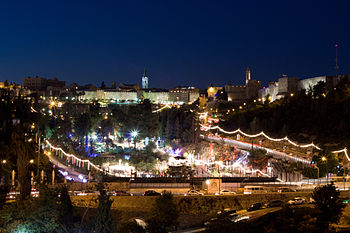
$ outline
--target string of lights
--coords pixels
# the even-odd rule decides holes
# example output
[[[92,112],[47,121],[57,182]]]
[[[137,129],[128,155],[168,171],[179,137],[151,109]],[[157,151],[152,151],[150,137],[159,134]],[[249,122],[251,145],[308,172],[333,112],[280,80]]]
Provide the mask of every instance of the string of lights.
[[[277,142],[282,141],[286,141],[293,145],[297,147],[305,148],[309,147],[313,147],[317,149],[318,150],[322,150],[321,148],[317,146],[313,143],[301,145],[294,142],[290,140],[287,136],[283,138],[274,138],[270,137],[263,132],[263,131],[257,134],[251,135],[244,132],[239,129],[232,131],[227,131],[223,129],[218,126],[210,127],[212,126],[206,126],[202,124],[200,124],[202,130],[206,131],[211,130],[217,129],[222,132],[228,134],[241,134],[247,137],[253,138],[261,136],[263,136],[268,139],[272,141],[276,141]],[[343,148],[345,149],[335,151],[331,151],[331,153],[344,153],[349,162],[350,160],[350,158],[347,152],[347,148]]]
[[[161,111],[166,108],[171,108],[171,106],[167,104],[166,105],[156,110],[152,111],[152,113],[156,113]]]
[[[206,162],[201,160],[196,160],[196,164],[199,165],[207,165],[207,166],[215,164],[221,166],[219,167],[230,168],[234,168],[238,167],[246,172],[250,172],[250,171],[254,173],[259,173],[264,176],[269,177],[270,177],[269,175],[265,173],[258,169],[252,169],[250,170],[245,168],[241,165],[241,161],[237,162],[237,161],[232,165],[225,165],[221,162],[223,161]]]
[[[90,170],[90,166],[95,168],[95,169],[99,171],[104,172],[104,170],[100,168],[96,165],[90,162],[89,160],[85,159],[86,160],[81,159],[78,157],[72,154],[67,153],[61,148],[56,147],[51,144],[48,140],[45,140],[50,149],[55,149],[53,150],[59,151],[67,157],[75,159],[79,164],[83,163],[87,163],[88,165],[88,170]],[[108,172],[108,174],[113,175],[115,174],[113,174]]]

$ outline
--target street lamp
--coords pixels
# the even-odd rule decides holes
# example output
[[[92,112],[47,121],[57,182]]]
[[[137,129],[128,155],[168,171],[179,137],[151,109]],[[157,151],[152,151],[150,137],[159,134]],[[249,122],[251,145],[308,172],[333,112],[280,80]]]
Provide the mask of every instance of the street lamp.
[[[207,186],[207,195],[209,193],[209,189],[210,181],[208,178],[205,182]]]
[[[136,148],[136,138],[138,135],[138,131],[136,130],[132,130],[134,131],[130,131],[132,132],[130,133],[133,139],[134,143],[134,148]]]
[[[138,131],[134,130],[131,132],[131,136],[134,138],[138,136]]]
[[[326,163],[326,173],[327,179],[326,177],[327,183],[328,185],[328,167]],[[322,156],[321,159],[322,162],[326,162],[327,160],[328,159],[324,156]]]

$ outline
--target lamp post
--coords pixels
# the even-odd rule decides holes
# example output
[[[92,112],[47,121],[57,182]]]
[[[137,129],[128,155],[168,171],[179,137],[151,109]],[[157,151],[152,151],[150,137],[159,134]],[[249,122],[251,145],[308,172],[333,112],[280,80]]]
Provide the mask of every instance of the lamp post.
[[[134,130],[130,133],[133,139],[134,143],[134,147],[136,150],[136,138],[138,135],[138,131],[136,130]]]
[[[319,166],[318,168],[317,164],[315,164],[315,168],[317,169],[317,177],[318,183],[320,183],[319,178]]]
[[[326,179],[328,185],[328,167],[326,163],[326,177],[327,175]],[[324,156],[322,156],[321,159],[322,162],[326,162],[327,160],[328,159]]]

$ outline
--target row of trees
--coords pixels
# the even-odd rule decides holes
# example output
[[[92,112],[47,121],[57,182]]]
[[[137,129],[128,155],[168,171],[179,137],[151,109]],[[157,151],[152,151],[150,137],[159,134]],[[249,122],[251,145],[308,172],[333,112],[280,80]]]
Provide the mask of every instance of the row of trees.
[[[193,106],[184,106],[180,108],[176,108],[166,109],[160,112],[160,130],[159,135],[164,138],[170,141],[174,140],[182,144],[187,144],[196,143],[198,138],[199,131],[196,113],[197,112],[193,110]]]

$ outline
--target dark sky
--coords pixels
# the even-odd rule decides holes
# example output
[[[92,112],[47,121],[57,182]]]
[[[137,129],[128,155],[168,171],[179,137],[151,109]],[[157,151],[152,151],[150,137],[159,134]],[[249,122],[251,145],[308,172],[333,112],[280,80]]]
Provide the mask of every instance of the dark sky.
[[[350,73],[350,1],[331,0],[325,1],[303,0],[253,1],[213,0],[209,1],[181,0],[143,0],[105,1],[101,0],[89,1],[70,0],[20,1],[13,0],[0,2],[0,79],[21,82],[25,76],[57,77],[69,83],[74,82],[100,84],[103,79],[108,86],[112,81],[131,83],[139,82],[145,67],[150,77],[150,86],[169,88],[179,85],[191,85],[203,88],[211,84],[222,85],[230,82],[234,84],[243,84],[247,65],[252,69],[252,78],[260,80],[265,84],[269,81],[276,80],[282,73],[302,78],[323,75],[334,75],[335,53],[334,44],[339,42],[339,73]]]

